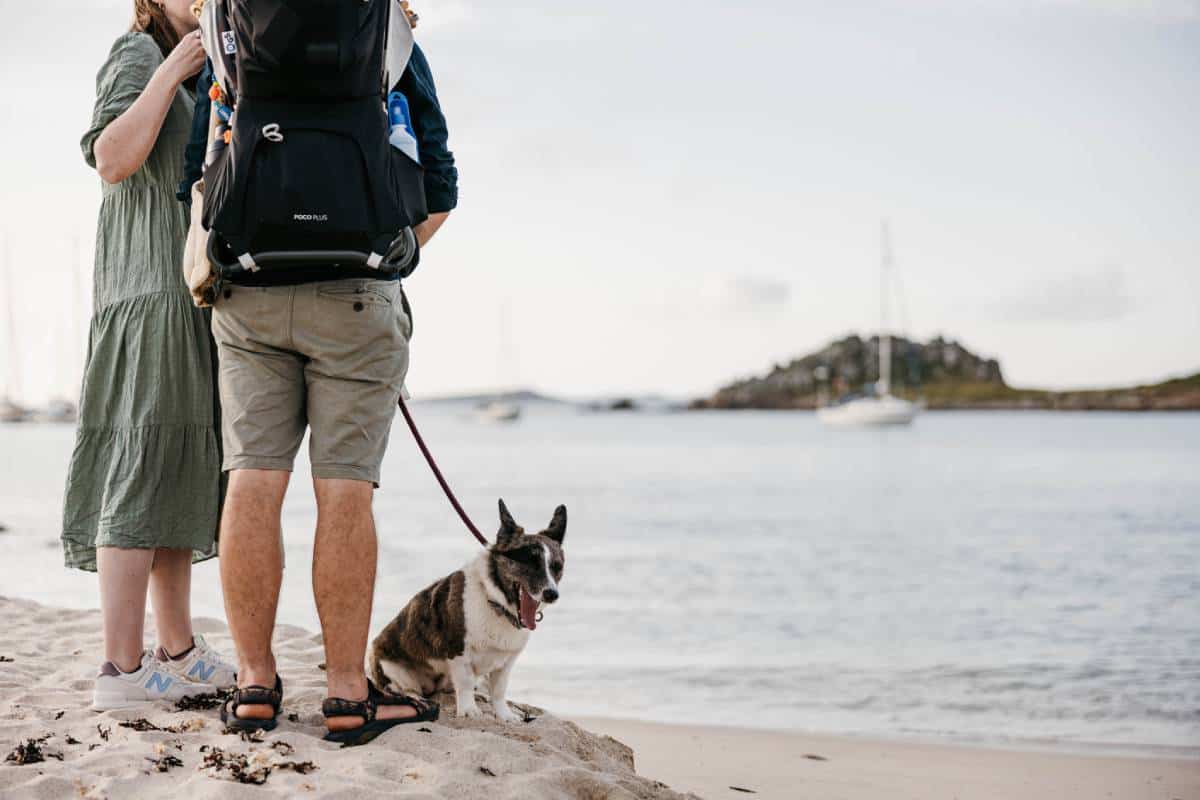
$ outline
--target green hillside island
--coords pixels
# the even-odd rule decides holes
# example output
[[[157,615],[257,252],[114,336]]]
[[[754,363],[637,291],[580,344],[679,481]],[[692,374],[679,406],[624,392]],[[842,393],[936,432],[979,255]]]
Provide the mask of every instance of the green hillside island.
[[[924,344],[893,336],[892,393],[913,400],[923,399],[930,409],[1033,409],[1056,410],[1200,410],[1200,373],[1151,385],[1124,388],[1057,392],[1010,387],[1005,381],[998,360],[977,356],[958,343],[938,337]],[[814,409],[830,398],[863,391],[878,379],[879,339],[850,335],[814,353],[774,367],[767,375],[735,382],[689,405],[694,409]]]

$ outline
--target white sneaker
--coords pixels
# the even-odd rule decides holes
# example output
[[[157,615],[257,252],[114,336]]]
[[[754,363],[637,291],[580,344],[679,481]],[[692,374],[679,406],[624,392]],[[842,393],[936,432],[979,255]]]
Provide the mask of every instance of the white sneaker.
[[[194,645],[188,654],[178,659],[171,659],[161,647],[157,651],[157,659],[163,666],[177,676],[188,682],[209,684],[220,689],[236,687],[236,667],[223,659],[221,655],[209,646],[202,636],[196,634],[193,638]]]
[[[147,650],[143,655],[139,669],[130,673],[123,673],[109,661],[104,665],[94,684],[92,709],[100,711],[135,708],[144,706],[157,701],[175,702],[185,697],[214,693],[217,689],[209,684],[195,683],[184,680],[170,671]]]

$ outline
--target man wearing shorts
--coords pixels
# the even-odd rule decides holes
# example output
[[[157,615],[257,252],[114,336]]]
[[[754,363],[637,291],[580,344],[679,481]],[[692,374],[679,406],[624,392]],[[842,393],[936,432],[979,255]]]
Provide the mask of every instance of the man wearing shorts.
[[[328,697],[343,701],[324,704],[330,732],[350,733],[376,720],[413,718],[437,712],[418,700],[399,705],[368,686],[364,665],[375,579],[377,547],[372,498],[407,370],[412,322],[398,282],[365,277],[341,278],[332,270],[289,277],[288,285],[228,286],[214,305],[213,330],[219,349],[225,471],[230,475],[220,530],[221,576],[228,619],[239,657],[238,694],[223,710],[230,724],[272,727],[282,693],[271,644],[282,577],[281,508],[296,453],[307,428],[318,514],[313,557],[313,588],[325,644]],[[427,62],[417,47],[400,85],[408,98],[422,162],[429,219],[414,230],[423,246],[457,202],[457,173]]]

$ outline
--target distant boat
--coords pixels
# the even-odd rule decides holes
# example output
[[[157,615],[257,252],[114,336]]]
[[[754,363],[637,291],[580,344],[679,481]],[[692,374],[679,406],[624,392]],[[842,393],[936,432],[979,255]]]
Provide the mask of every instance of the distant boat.
[[[911,424],[921,409],[919,405],[891,395],[891,337],[887,330],[888,271],[892,260],[889,231],[885,222],[882,229],[881,285],[881,331],[879,339],[879,379],[876,383],[874,394],[844,398],[834,404],[820,408],[817,413],[818,419],[826,425],[839,427],[894,426]]]
[[[512,422],[520,418],[523,409],[520,405],[500,399],[495,399],[477,407],[476,412],[477,418],[485,422]]]
[[[13,396],[19,396],[20,375],[19,364],[19,354],[16,339],[13,303],[14,290],[8,262],[8,241],[5,237],[0,254],[0,273],[3,277],[5,290],[5,337],[7,349],[6,358],[7,372],[6,379],[7,389],[0,398],[0,423],[17,423],[27,421],[30,417],[29,411],[17,403]]]
[[[479,403],[475,410],[475,419],[487,423],[507,423],[516,421],[521,417],[523,408],[520,402],[520,392],[514,390],[497,394]],[[496,362],[498,372],[497,386],[503,386],[506,379],[515,375],[515,349],[512,341],[508,302],[504,301],[499,308],[499,330],[497,340],[498,352]]]
[[[879,396],[861,396],[823,408],[818,411],[818,417],[824,424],[832,426],[873,426],[906,425],[911,424],[920,409],[919,405],[889,394]]]
[[[30,417],[29,412],[6,397],[0,399],[0,423],[18,423],[27,421]]]
[[[76,422],[78,413],[77,408],[71,401],[61,398],[55,398],[50,401],[45,408],[35,412],[33,416],[35,421],[41,422],[62,424]]]

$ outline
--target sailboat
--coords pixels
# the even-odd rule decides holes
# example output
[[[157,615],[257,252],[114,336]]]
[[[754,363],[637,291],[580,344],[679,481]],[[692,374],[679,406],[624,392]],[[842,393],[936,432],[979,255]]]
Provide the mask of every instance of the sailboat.
[[[518,402],[515,390],[507,397],[503,394],[498,394],[479,404],[475,410],[476,419],[482,422],[493,423],[502,423],[513,422],[521,418],[523,408]],[[505,375],[504,368],[509,366],[509,374],[513,373],[512,364],[515,360],[511,335],[508,305],[506,301],[499,309],[499,326],[497,368],[499,373],[497,385],[503,385]]]
[[[852,397],[817,410],[818,419],[825,425],[851,427],[901,425],[911,424],[921,408],[916,404],[891,394],[891,380],[892,341],[888,329],[888,274],[892,264],[892,256],[888,226],[885,221],[882,228],[881,286],[881,329],[879,339],[879,379],[876,383],[874,395]]]
[[[4,243],[3,260],[0,266],[5,282],[5,311],[7,356],[6,363],[8,373],[5,392],[0,396],[0,423],[12,423],[23,422],[30,418],[28,410],[20,406],[14,398],[18,391],[19,377],[19,355],[16,343],[13,304],[13,297],[15,293],[12,288],[11,276],[8,271],[7,239]]]
[[[81,306],[82,294],[82,276],[78,237],[73,237],[71,248],[75,264],[72,276],[72,300],[70,312],[65,321],[61,320],[57,323],[55,339],[55,374],[54,385],[56,392],[49,400],[46,406],[34,413],[34,421],[55,424],[75,423],[79,413],[76,404],[69,397],[78,386],[78,344],[83,340],[79,325],[86,315]]]
[[[521,406],[498,397],[479,406],[476,413],[479,420],[487,422],[509,422],[519,420],[521,413]]]

